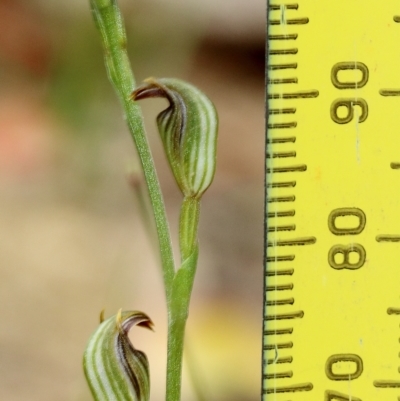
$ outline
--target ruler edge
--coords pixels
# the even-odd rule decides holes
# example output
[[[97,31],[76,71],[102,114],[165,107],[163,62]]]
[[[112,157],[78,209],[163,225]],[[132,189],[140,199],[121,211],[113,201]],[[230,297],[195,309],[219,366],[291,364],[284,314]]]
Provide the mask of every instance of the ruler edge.
[[[264,392],[265,381],[263,377],[265,364],[264,357],[265,354],[263,350],[265,343],[265,337],[264,333],[265,327],[266,304],[267,300],[267,276],[265,275],[267,268],[267,252],[268,230],[267,207],[268,186],[267,185],[267,159],[266,157],[268,145],[268,125],[270,116],[269,111],[268,97],[269,61],[268,53],[269,47],[268,35],[269,33],[269,26],[268,22],[270,13],[270,0],[266,0],[265,41],[265,63],[264,84],[265,118],[264,117],[265,124],[264,130],[265,130],[264,156],[265,160],[264,165],[264,199],[263,206],[264,208],[263,213],[264,217],[263,248],[263,267],[262,271],[263,283],[263,298],[262,319],[261,336],[262,334],[261,353],[261,392],[260,390],[261,401],[265,401]]]

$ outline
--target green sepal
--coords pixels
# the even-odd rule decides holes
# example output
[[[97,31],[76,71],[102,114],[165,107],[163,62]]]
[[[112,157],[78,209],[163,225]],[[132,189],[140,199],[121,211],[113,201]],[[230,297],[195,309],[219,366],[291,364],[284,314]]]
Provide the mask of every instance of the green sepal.
[[[136,325],[147,328],[152,329],[153,324],[149,317],[142,312],[134,311],[121,312],[102,322],[90,339],[84,354],[83,365],[86,378],[95,401],[148,401],[150,394],[149,366],[146,354],[134,348],[128,337],[128,333],[131,327]]]
[[[137,100],[153,97],[165,97],[169,102],[169,107],[157,115],[157,124],[163,143],[167,158],[175,178],[183,194],[187,197],[200,198],[204,192],[210,185],[215,174],[218,119],[216,110],[210,99],[194,86],[179,79],[167,78],[149,78],[144,81],[145,83],[136,89],[132,94],[132,99]]]

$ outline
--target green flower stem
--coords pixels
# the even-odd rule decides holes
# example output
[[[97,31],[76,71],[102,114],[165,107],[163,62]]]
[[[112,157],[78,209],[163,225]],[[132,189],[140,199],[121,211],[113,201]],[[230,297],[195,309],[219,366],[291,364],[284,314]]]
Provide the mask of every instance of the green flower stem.
[[[123,106],[127,122],[141,161],[154,213],[161,254],[162,268],[167,301],[168,317],[167,389],[166,394],[166,401],[180,401],[182,361],[185,327],[198,256],[197,237],[197,229],[199,213],[199,200],[192,198],[185,198],[183,203],[180,222],[180,241],[182,266],[175,272],[169,228],[162,196],[148,143],[146,138],[142,115],[139,107],[131,98],[131,94],[135,86],[135,82],[126,49],[126,35],[121,14],[115,0],[90,0],[95,22],[101,34],[105,53],[105,62],[109,78],[114,86]]]
[[[199,218],[200,210],[200,203],[199,199],[192,197],[185,197],[182,204],[180,216],[179,235],[181,258],[182,262],[186,260],[192,253],[197,243],[197,235]]]
[[[174,277],[172,296],[172,301],[170,305],[169,314],[168,339],[167,370],[167,386],[166,401],[180,401],[181,389],[181,381],[183,352],[185,328],[187,319],[191,293],[197,264],[198,254],[198,246],[196,245],[192,250],[191,255],[184,261]]]
[[[167,366],[167,377],[166,400],[169,401],[180,401],[181,397],[181,386],[182,364],[183,356],[184,338],[186,322],[186,318],[173,317],[169,323],[168,332],[168,343]]]
[[[169,401],[179,401],[181,394],[181,381],[184,339],[185,329],[193,284],[196,271],[198,255],[197,234],[200,209],[200,203],[198,199],[191,197],[185,197],[182,204],[181,210],[179,232],[181,255],[182,265],[175,275],[174,280],[171,306],[169,315],[168,340],[167,375],[167,390],[166,399]]]
[[[154,213],[160,247],[162,267],[167,301],[170,304],[173,279],[175,270],[169,228],[162,196],[150,150],[145,134],[142,114],[139,106],[129,98],[135,86],[135,82],[126,49],[126,37],[124,25],[116,0],[92,0],[90,1],[95,22],[101,34],[105,53],[105,61],[108,75],[115,88],[123,106],[127,122],[141,161]]]

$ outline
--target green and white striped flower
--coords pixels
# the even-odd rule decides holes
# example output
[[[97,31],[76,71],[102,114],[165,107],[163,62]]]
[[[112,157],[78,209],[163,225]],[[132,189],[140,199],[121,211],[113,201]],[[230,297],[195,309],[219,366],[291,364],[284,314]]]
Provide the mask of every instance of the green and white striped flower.
[[[216,162],[216,153],[218,122],[217,112],[213,104],[208,97],[195,87],[181,80],[169,78],[156,79],[150,78],[132,93],[132,99],[137,100],[153,97],[165,97],[169,102],[169,107],[161,112],[157,117],[157,124],[171,169],[181,190],[186,197],[200,198],[204,192],[210,185],[214,177]]]
[[[142,312],[134,311],[120,312],[118,314],[102,322],[89,341],[84,356],[83,363],[85,375],[95,401],[149,401],[150,391],[149,368],[146,354],[134,348],[128,337],[128,333],[131,327],[136,325],[147,328],[152,329],[153,324],[149,317]]]

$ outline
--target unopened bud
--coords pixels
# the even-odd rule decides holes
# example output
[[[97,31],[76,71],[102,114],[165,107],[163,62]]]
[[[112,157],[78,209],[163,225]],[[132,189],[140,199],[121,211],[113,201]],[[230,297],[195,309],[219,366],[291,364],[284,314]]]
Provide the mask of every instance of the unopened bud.
[[[150,394],[150,385],[148,359],[144,353],[134,348],[128,337],[128,333],[131,327],[135,325],[151,329],[153,324],[149,317],[142,312],[132,311],[120,313],[102,322],[89,341],[84,356],[84,367],[85,375],[95,401],[148,401]],[[101,320],[105,318],[102,313]]]
[[[210,185],[214,177],[216,162],[216,153],[218,122],[217,112],[213,104],[206,95],[193,86],[178,79],[166,78],[159,79],[149,78],[132,93],[132,99],[137,100],[153,97],[165,97],[169,102],[169,107],[157,115],[157,123],[167,157],[174,176],[183,194],[187,197],[200,198],[205,191]]]

